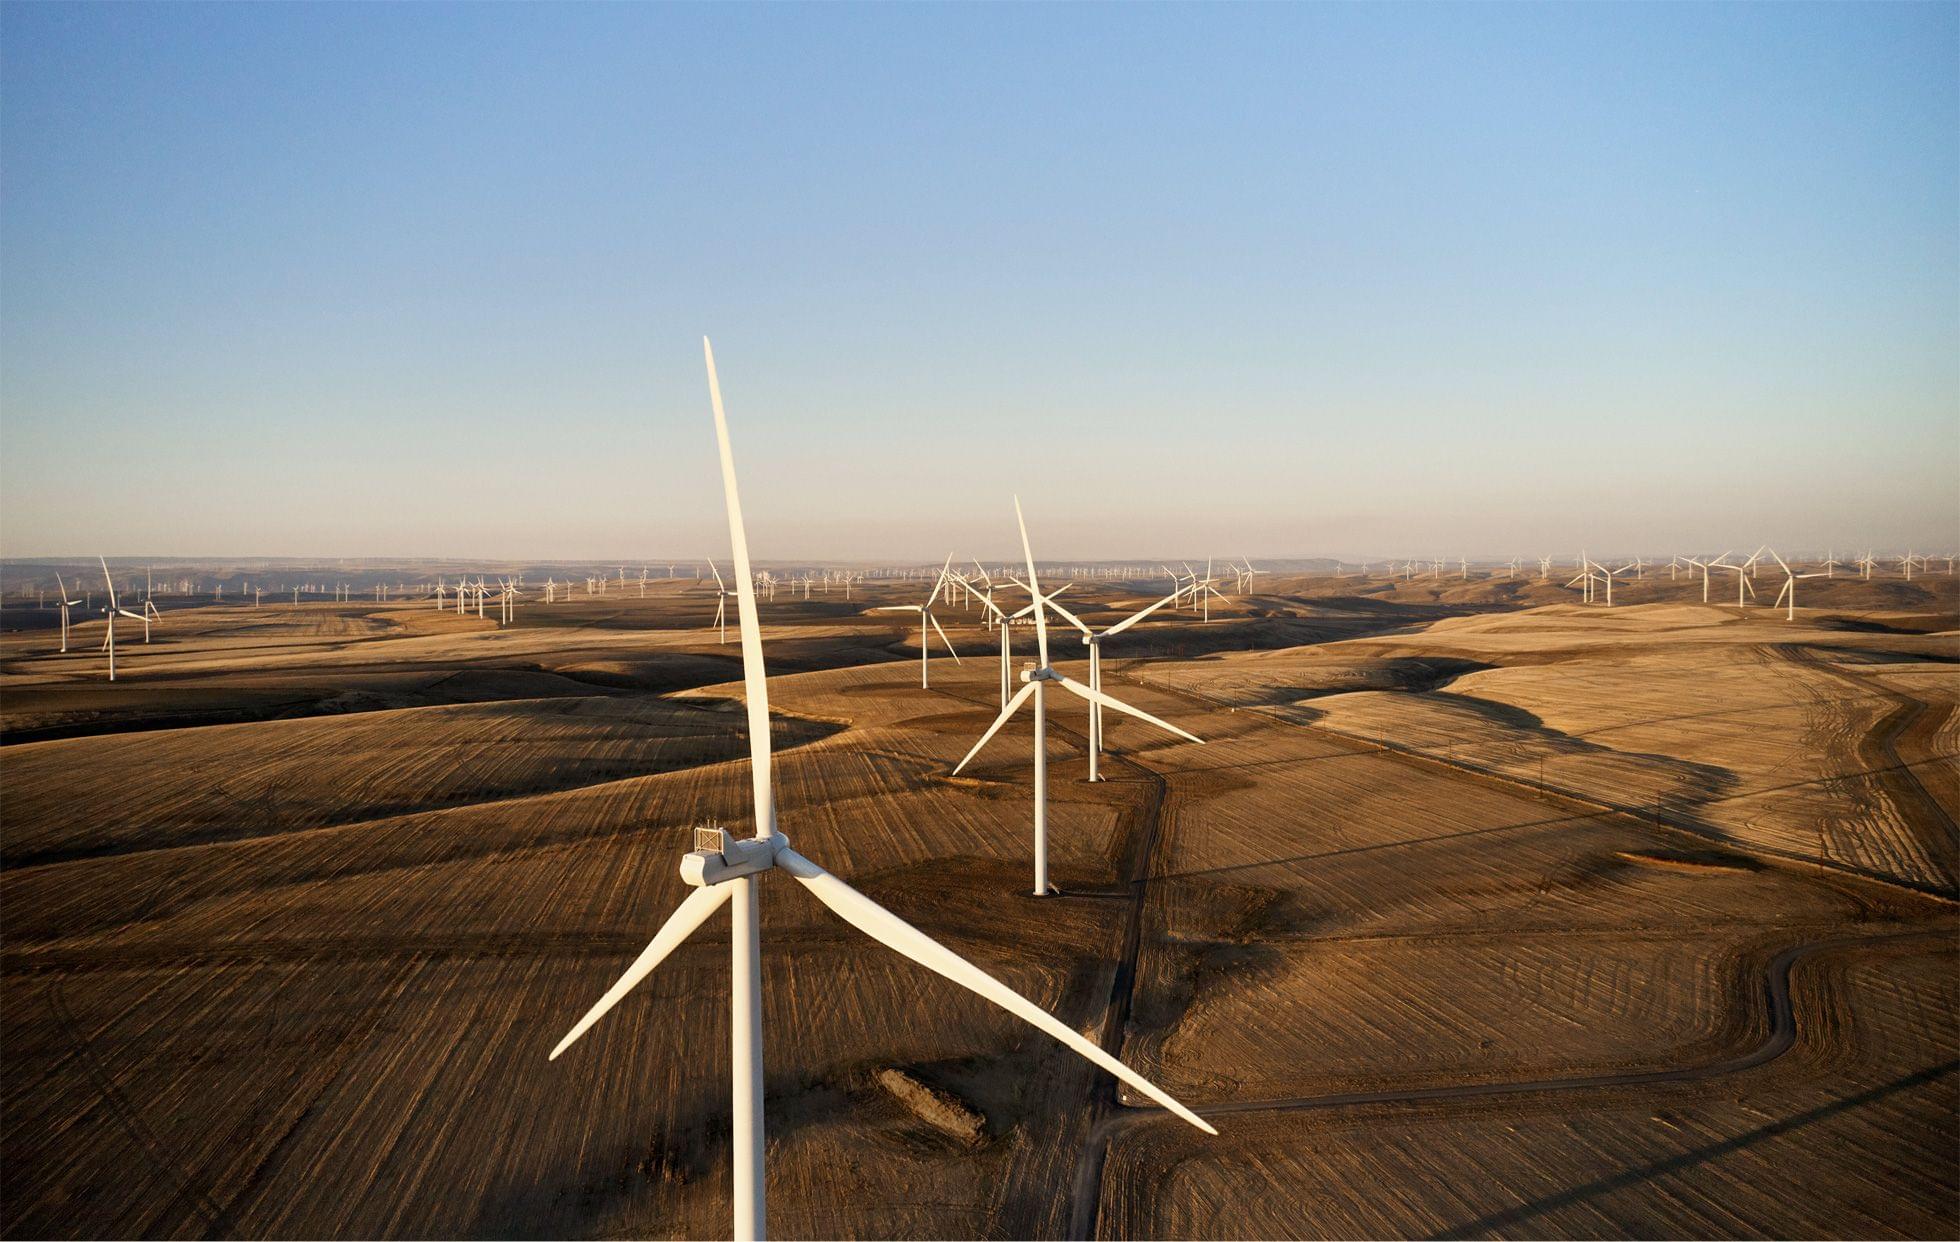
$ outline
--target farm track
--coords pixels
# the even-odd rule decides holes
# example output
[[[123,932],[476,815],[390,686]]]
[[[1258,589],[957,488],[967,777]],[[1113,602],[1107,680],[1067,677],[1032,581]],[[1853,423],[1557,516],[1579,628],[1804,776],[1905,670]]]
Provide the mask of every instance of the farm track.
[[[66,1004],[59,981],[52,979],[43,990],[43,997],[58,1030],[62,1032],[90,1083],[116,1124],[173,1192],[163,1216],[170,1219],[180,1204],[188,1203],[211,1229],[216,1227],[224,1213],[170,1155],[170,1148],[143,1121],[140,1112],[121,1089],[111,1068],[103,1063],[76,1029],[76,1023]]]
[[[1769,1035],[1752,1049],[1713,1061],[1667,1069],[1439,1087],[1342,1093],[1192,1106],[1195,1112],[1210,1117],[1252,1112],[1315,1111],[1367,1105],[1422,1104],[1513,1095],[1695,1082],[1745,1071],[1775,1060],[1793,1047],[1798,1033],[1789,976],[1797,963],[1816,954],[1902,940],[1926,938],[1949,939],[1946,931],[1910,931],[1833,937],[1799,943],[1783,950],[1765,966],[1761,980],[1769,1017]],[[1155,1106],[1126,1106],[1098,1118],[1081,1152],[1072,1184],[1069,1238],[1093,1238],[1100,1207],[1102,1174],[1111,1144],[1125,1129],[1168,1116]]]
[[[1127,877],[1116,890],[1088,890],[1061,893],[1062,897],[1103,899],[1127,897],[1121,947],[1100,1022],[1098,1043],[1107,1054],[1120,1060],[1133,1002],[1147,885],[1160,832],[1167,785],[1163,777],[1123,754],[1106,751],[1102,760],[1106,767],[1119,765],[1140,775],[1144,794],[1140,805],[1125,806],[1119,813],[1118,840],[1127,839],[1123,869]],[[1120,1103],[1113,1077],[1097,1072],[1091,1079],[1088,1130],[1090,1136]],[[1039,1202],[1044,1187],[1016,1181],[1012,1172],[1003,1185],[1003,1203]],[[1087,751],[1087,733],[1058,723],[1051,711],[1046,726],[1052,735],[1063,736]],[[993,701],[974,699],[945,690],[935,690],[944,697],[993,712],[999,710]],[[1036,1172],[1022,1163],[1012,1171],[1026,1177]]]
[[[1941,860],[1948,879],[1946,895],[1955,894],[1956,856],[1960,856],[1960,832],[1944,804],[1924,785],[1915,769],[1944,760],[1952,763],[1952,758],[1931,753],[1927,744],[1938,732],[1953,709],[1951,704],[1932,704],[1889,687],[1869,676],[1823,659],[1815,651],[1794,644],[1778,648],[1779,654],[1798,664],[1850,683],[1873,697],[1885,699],[1894,705],[1857,744],[1868,770],[1898,807],[1902,821],[1918,830],[1928,857]],[[1922,752],[1922,757],[1910,761],[1900,753],[1900,743],[1908,739]]]

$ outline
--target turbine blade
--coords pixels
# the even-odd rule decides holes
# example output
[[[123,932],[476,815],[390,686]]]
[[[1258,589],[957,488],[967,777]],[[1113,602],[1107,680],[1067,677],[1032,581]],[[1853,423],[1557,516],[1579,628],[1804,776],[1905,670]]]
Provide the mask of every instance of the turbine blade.
[[[1027,587],[1037,603],[1041,598],[1031,548],[1019,500],[1017,495],[1014,499],[1015,508],[1029,573]],[[1043,608],[1035,608],[1034,615],[1037,632],[1040,667],[1049,667],[1048,646]]]
[[[1047,1034],[1196,1127],[1214,1136],[1217,1131],[1185,1106],[1052,1015],[792,849],[784,847],[777,856],[777,866],[787,871],[841,919],[903,956],[955,982]]]
[[[1060,604],[1052,597],[1046,597],[1047,604],[1060,616],[1086,634],[1093,634],[1092,630],[1074,614],[1068,609]]]
[[[112,579],[107,568],[105,558],[98,556],[102,567],[109,596],[111,609],[119,606],[115,593]]]
[[[733,890],[726,883],[695,888],[660,928],[650,942],[619,979],[586,1013],[552,1051],[548,1059],[554,1060],[649,974],[731,896]]]
[[[922,610],[922,614],[930,623],[932,628],[939,636],[949,652],[953,657],[957,665],[961,662],[957,653],[946,634],[933,615],[928,611]]]
[[[1118,623],[1105,632],[1105,637],[1118,634],[1139,622],[1155,611],[1174,602],[1180,593],[1174,593],[1144,608]]]
[[[773,836],[775,823],[771,777],[771,749],[766,677],[752,573],[728,429],[711,345],[704,335],[704,348],[734,561],[752,767],[756,831],[758,836]]]
[[[948,572],[950,568],[951,554],[949,554],[941,573],[936,579],[932,590],[923,608],[928,609],[935,603],[947,580]]]
[[[1056,680],[1063,686],[1083,699],[1138,718],[1186,739],[1203,744],[1203,740],[1180,728],[1072,679],[1057,675]]]
[[[709,561],[711,571],[717,581],[718,589],[725,593],[725,584],[721,577],[711,558]]]
[[[952,774],[957,775],[980,751],[994,736],[1004,724],[1035,691],[1035,683],[1028,682],[1013,696],[975,745],[953,770]]]

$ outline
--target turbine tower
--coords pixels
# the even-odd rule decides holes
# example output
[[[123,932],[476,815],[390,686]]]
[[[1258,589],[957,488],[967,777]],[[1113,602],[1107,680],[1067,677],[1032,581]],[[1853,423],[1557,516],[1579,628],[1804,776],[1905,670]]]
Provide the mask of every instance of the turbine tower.
[[[617,982],[587,1012],[549,1054],[554,1060],[629,992],[724,903],[732,905],[731,965],[733,1232],[736,1239],[757,1239],[766,1235],[766,1171],[764,1161],[764,1094],[758,881],[769,871],[784,871],[840,918],[898,953],[972,991],[1046,1033],[1199,1129],[1214,1135],[1217,1131],[1185,1106],[1041,1008],[860,893],[795,850],[775,825],[766,679],[755,594],[728,432],[711,346],[703,340],[733,554],[749,731],[755,836],[744,840],[718,829],[696,832],[696,849],[682,857],[680,872],[693,889]]]

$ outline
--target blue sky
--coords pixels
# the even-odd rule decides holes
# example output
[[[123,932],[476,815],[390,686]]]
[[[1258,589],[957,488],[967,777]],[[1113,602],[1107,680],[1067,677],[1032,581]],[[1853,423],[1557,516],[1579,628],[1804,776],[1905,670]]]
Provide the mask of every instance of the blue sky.
[[[1043,556],[1527,553],[1729,546],[1946,546],[1960,533],[1960,5],[1326,6],[397,6],[0,5],[0,552],[681,557],[724,548],[699,336],[715,337],[757,556],[919,558],[1009,552],[1019,491]]]

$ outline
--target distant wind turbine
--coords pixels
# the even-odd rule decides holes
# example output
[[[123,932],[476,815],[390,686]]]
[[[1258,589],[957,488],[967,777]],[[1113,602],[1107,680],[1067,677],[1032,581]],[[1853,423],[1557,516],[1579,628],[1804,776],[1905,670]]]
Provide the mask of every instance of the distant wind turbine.
[[[83,601],[68,598],[65,586],[57,571],[60,636],[60,653],[67,653],[70,628],[70,608],[83,605]]]
[[[1090,689],[1098,694],[1102,691],[1101,668],[1101,650],[1103,642],[1140,622],[1153,612],[1174,601],[1174,596],[1167,596],[1138,610],[1100,632],[1096,632],[1050,595],[1047,601],[1049,607],[1080,630],[1090,655]],[[1092,701],[1089,707],[1089,742],[1088,781],[1099,781],[1099,758],[1102,750],[1103,734],[1100,703]]]
[[[106,565],[106,559],[99,557],[108,591],[109,603],[104,612],[107,626],[103,648],[107,652],[108,664],[108,680],[113,682],[116,678],[115,653],[115,622],[118,615],[144,622],[147,630],[148,621],[145,615],[120,608],[113,582]]]
[[[960,661],[958,654],[933,614],[933,607],[947,584],[951,558],[949,553],[945,565],[935,579],[930,593],[923,605],[894,605],[873,607],[870,612],[899,612],[918,614],[921,633],[921,688],[929,688],[929,642],[931,634],[936,631],[957,665]]]
[[[717,584],[717,605],[715,617],[711,625],[719,629],[720,643],[725,644],[727,639],[726,624],[726,603],[729,597],[738,595],[738,592],[729,590],[710,557],[708,564]]]
[[[1024,683],[953,772],[955,776],[976,756],[1030,696],[1034,703],[1033,765],[1034,769],[1034,895],[1045,896],[1051,891],[1047,876],[1046,702],[1045,687],[1052,682],[1092,704],[1100,703],[1194,742],[1202,742],[1195,735],[1056,672],[1050,662],[1044,612],[1052,597],[1042,595],[1018,497],[1014,500],[1029,576],[1026,584],[1035,606],[1033,614],[1037,634],[1039,665],[1021,674]]]

